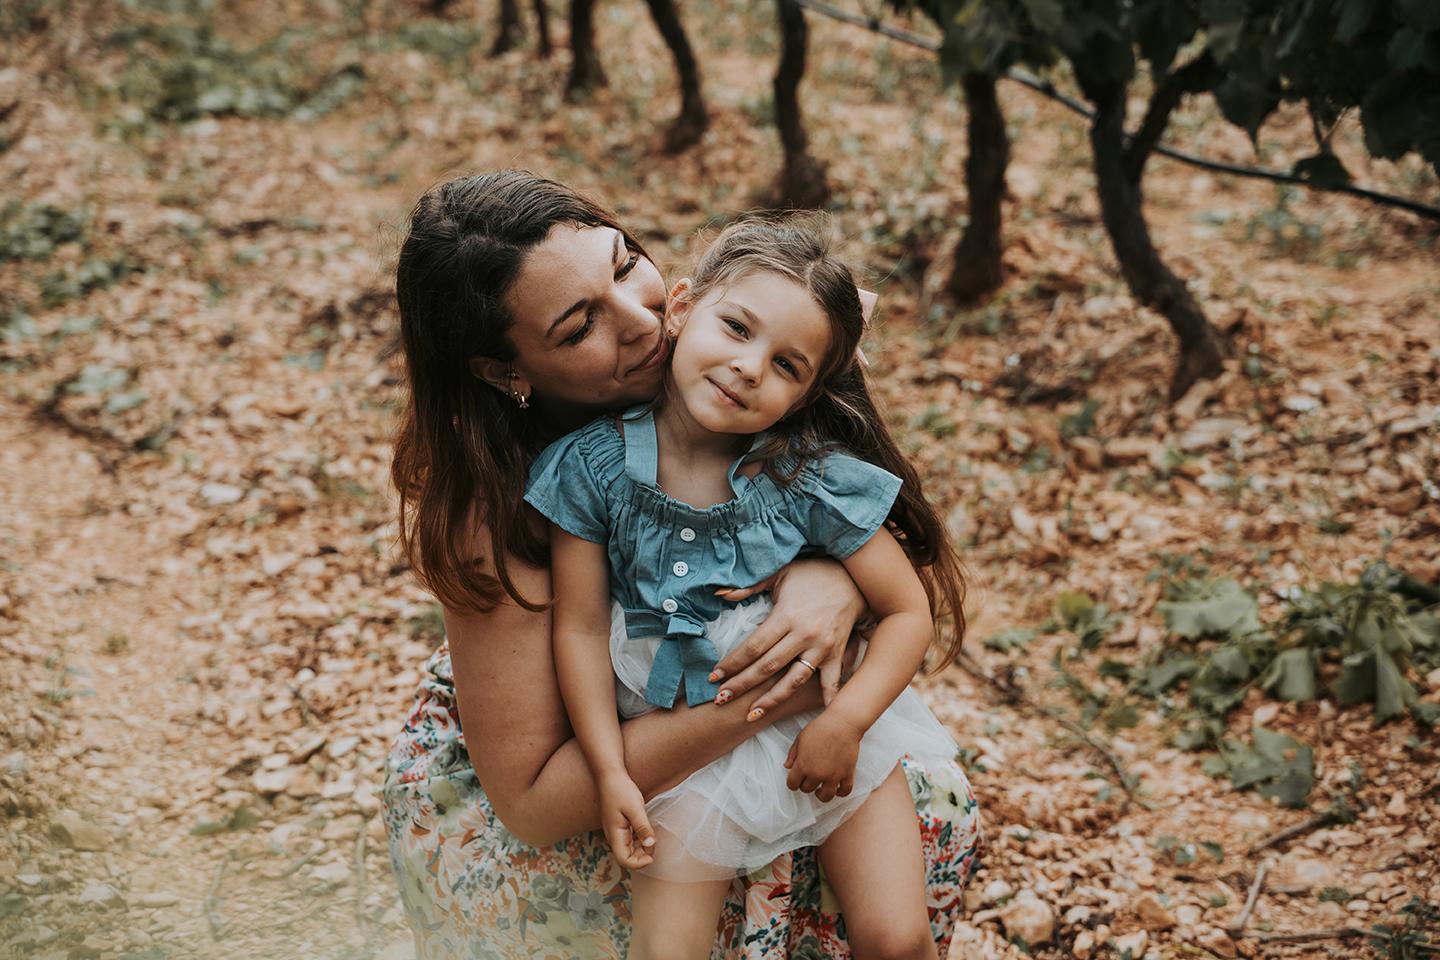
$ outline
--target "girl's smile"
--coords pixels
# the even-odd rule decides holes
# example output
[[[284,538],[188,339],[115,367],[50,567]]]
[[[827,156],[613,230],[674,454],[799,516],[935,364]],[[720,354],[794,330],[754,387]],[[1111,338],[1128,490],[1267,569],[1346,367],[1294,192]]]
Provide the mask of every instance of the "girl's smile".
[[[727,434],[755,434],[770,428],[807,399],[817,371],[822,367],[831,341],[830,323],[821,307],[803,286],[776,273],[763,272],[746,276],[723,289],[713,290],[696,303],[683,298],[690,284],[682,280],[673,292],[669,323],[680,330],[671,354],[670,387],[680,412],[705,431]]]

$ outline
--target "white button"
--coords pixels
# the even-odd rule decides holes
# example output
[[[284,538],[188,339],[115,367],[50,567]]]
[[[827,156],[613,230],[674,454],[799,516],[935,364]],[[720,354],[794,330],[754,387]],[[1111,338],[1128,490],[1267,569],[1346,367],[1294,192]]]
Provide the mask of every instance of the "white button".
[[[684,577],[688,572],[689,568],[687,563],[683,561],[677,561],[673,566],[673,572],[678,577]]]
[[[693,542],[696,536],[696,532],[691,528],[686,527],[680,530],[679,535],[682,540],[686,542]]]
[[[668,613],[674,613],[678,608],[678,604],[673,598],[665,598],[661,604],[662,610]]]

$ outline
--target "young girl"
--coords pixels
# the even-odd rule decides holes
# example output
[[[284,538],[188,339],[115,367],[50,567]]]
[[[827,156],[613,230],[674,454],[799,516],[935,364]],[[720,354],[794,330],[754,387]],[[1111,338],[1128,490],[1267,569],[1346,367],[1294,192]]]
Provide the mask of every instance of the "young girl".
[[[550,446],[535,463],[525,498],[552,522],[555,658],[566,707],[596,781],[607,840],[632,875],[632,959],[708,957],[724,895],[733,878],[800,846],[819,845],[822,865],[839,901],[855,956],[935,958],[924,897],[924,867],[912,802],[898,759],[946,762],[957,752],[953,740],[907,686],[936,636],[934,614],[949,611],[956,628],[938,663],[952,660],[963,636],[963,580],[937,514],[921,495],[917,474],[897,449],[871,399],[858,346],[866,321],[849,269],[831,255],[822,232],[795,218],[743,221],[726,229],[671,295],[666,331],[674,340],[666,386],[655,405],[596,421]],[[651,709],[729,699],[714,683],[714,664],[763,620],[767,599],[732,605],[717,596],[725,587],[762,582],[805,551],[822,552],[842,561],[878,622],[858,668],[824,711],[778,722],[647,803],[628,775],[616,709],[628,717]]]

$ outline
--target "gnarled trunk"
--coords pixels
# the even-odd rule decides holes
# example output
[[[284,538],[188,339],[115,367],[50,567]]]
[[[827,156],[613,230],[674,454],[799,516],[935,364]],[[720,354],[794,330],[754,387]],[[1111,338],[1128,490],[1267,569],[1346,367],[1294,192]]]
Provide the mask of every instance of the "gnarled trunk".
[[[496,36],[490,50],[490,56],[496,56],[507,52],[517,46],[522,30],[518,5],[518,0],[500,0]]]
[[[1133,163],[1127,164],[1124,127],[1125,91],[1122,86],[1110,85],[1086,90],[1097,110],[1089,131],[1103,219],[1124,278],[1137,300],[1164,315],[1181,344],[1169,392],[1171,400],[1178,399],[1198,380],[1216,377],[1222,370],[1223,343],[1182,280],[1166,267],[1153,245],[1143,214],[1141,185]]]
[[[709,123],[708,113],[703,99],[697,63],[673,0],[646,0],[652,17],[673,56],[680,81],[682,98],[680,112],[667,131],[665,138],[666,152],[676,153],[685,150],[699,141]]]
[[[570,11],[570,44],[572,55],[572,62],[566,90],[567,98],[577,99],[606,84],[607,80],[595,49],[594,38],[593,13],[595,0],[571,0]]]
[[[545,0],[534,0],[533,7],[536,18],[539,41],[539,53],[542,58],[548,58],[552,51],[552,44],[549,23],[549,12]]]
[[[784,151],[783,168],[775,188],[775,205],[785,207],[819,207],[825,203],[830,194],[824,165],[810,156],[798,99],[798,90],[806,65],[808,31],[803,12],[795,0],[776,0],[782,39],[781,55],[773,86],[775,119]]]
[[[959,301],[974,301],[998,288],[1002,281],[1002,206],[1005,190],[1005,173],[1008,162],[1008,140],[996,90],[997,77],[972,71],[963,75],[962,84],[967,106],[968,152],[965,166],[969,208],[969,222],[955,251],[952,271],[947,284],[947,292]]]

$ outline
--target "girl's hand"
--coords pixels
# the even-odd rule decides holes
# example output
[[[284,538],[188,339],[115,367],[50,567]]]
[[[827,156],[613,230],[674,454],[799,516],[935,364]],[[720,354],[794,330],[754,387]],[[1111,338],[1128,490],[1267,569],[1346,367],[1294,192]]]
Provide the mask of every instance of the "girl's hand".
[[[615,859],[628,869],[640,869],[653,862],[654,834],[646,813],[643,795],[628,774],[621,773],[604,778],[598,782],[602,827]]]
[[[864,610],[864,599],[839,562],[821,559],[792,562],[770,579],[751,586],[721,591],[717,594],[727,601],[738,601],[769,589],[773,593],[774,607],[767,619],[739,646],[717,663],[715,681],[723,685],[717,703],[724,703],[756,687],[769,677],[780,677],[768,693],[756,702],[757,718],[804,686],[813,673],[799,658],[809,662],[819,673],[824,702],[828,704],[838,690],[842,665],[842,655],[856,622]]]
[[[838,796],[845,797],[852,791],[859,746],[863,731],[832,711],[827,711],[808,724],[792,745],[784,766],[789,770],[787,785],[790,789],[815,794],[818,801],[827,802]]]

